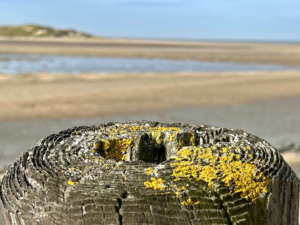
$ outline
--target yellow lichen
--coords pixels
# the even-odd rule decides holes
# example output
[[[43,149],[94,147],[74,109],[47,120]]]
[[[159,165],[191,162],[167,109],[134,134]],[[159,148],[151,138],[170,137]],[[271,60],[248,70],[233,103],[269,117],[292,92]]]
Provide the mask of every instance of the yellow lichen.
[[[156,190],[165,190],[166,187],[165,186],[163,183],[162,179],[161,178],[155,179],[157,178],[151,178],[151,181],[145,181],[144,183],[144,187],[145,189],[150,188]]]
[[[189,131],[188,134],[190,145],[195,146],[196,144],[196,140],[194,136],[194,133],[191,131]]]
[[[91,151],[94,153],[96,153],[97,149],[99,149],[100,145],[100,143],[98,142],[96,143],[95,144],[95,148]]]
[[[157,171],[152,169],[153,168],[147,168],[146,170],[146,174],[149,175],[157,173]]]
[[[157,130],[153,130],[152,132],[151,130],[151,137],[152,137],[151,141],[154,145],[156,143],[160,145],[163,141],[163,139],[165,135],[165,134]]]
[[[231,182],[235,183],[234,192],[237,193],[241,193],[241,197],[248,199],[250,197],[253,201],[263,193],[267,193],[268,189],[269,179],[264,176],[262,172],[256,174],[257,167],[252,163],[243,162],[239,160],[240,155],[232,153],[219,157],[211,154],[211,149],[197,148],[186,148],[181,150],[177,153],[176,162],[170,165],[175,166],[173,170],[174,181],[178,181],[182,179],[194,179],[208,183],[208,187],[210,187],[217,181],[223,181],[226,186],[229,187]],[[224,153],[229,151],[227,148],[220,150]],[[205,161],[205,165],[200,164]],[[260,176],[260,181],[257,180]],[[202,152],[208,152],[205,154]]]
[[[248,199],[254,200],[262,194],[268,192],[268,187],[269,179],[261,173],[253,172],[258,170],[255,164],[248,159],[253,159],[251,154],[242,155],[249,160],[246,162],[242,161],[240,153],[246,149],[250,154],[251,146],[245,146],[243,142],[240,148],[235,145],[228,147],[213,146],[204,148],[202,147],[196,147],[198,140],[193,131],[188,131],[186,140],[178,140],[177,154],[174,156],[175,162],[171,164],[173,167],[173,181],[169,184],[168,188],[179,195],[186,189],[187,185],[177,188],[172,182],[176,182],[182,180],[189,180],[193,179],[199,181],[203,181],[207,183],[208,187],[212,187],[217,182],[223,183],[228,187],[230,192],[240,193],[241,197]],[[154,145],[161,145],[165,138],[167,131],[169,134],[169,141],[172,142],[175,140],[175,136],[182,130],[176,127],[155,127],[115,123],[115,127],[106,128],[106,127],[101,128],[101,131],[108,135],[108,138],[96,143],[95,147],[92,151],[94,154],[101,146],[104,151],[105,159],[114,159],[118,161],[126,160],[127,154],[127,150],[129,146],[133,147],[133,142],[137,137],[137,133],[142,131],[148,133],[150,137],[150,143]],[[161,190],[167,189],[162,178],[155,178],[151,177],[151,181],[144,181],[144,189],[150,188]],[[157,172],[151,168],[147,168],[145,173],[150,176],[157,175]],[[120,138],[115,135],[127,134],[135,137],[127,138]],[[195,204],[199,204],[198,200]]]
[[[172,142],[176,134],[170,134],[169,139],[170,142]]]
[[[132,140],[128,138],[120,139],[116,137],[114,137],[107,140],[103,139],[102,141],[104,144],[105,159],[114,159],[117,161],[125,160],[127,155],[127,150],[129,146],[133,147],[133,143]]]
[[[121,160],[123,161],[127,158],[127,154],[124,154]]]
[[[153,131],[158,131],[163,132],[161,131],[166,132],[176,132],[176,133],[180,132],[180,128],[176,127],[151,127],[148,129],[152,132]]]
[[[69,185],[74,185],[76,183],[70,180],[68,182]]]
[[[177,189],[178,192],[182,191],[186,189],[186,186],[184,186],[182,187]]]
[[[181,202],[182,205],[192,205],[194,203],[190,198],[186,200]]]
[[[176,132],[176,133],[180,132],[180,129],[176,127],[151,127],[135,125],[123,124],[124,125],[115,124],[116,128],[101,128],[100,130],[105,133],[109,135],[109,139],[102,139],[102,142],[96,142],[93,150],[92,148],[92,153],[96,153],[99,148],[101,143],[103,144],[104,153],[106,159],[114,159],[117,161],[124,161],[127,156],[127,150],[129,146],[133,147],[133,143],[132,139],[128,138],[119,138],[114,135],[127,134],[132,135],[139,131],[146,131],[150,132],[150,135],[152,144],[161,144],[165,136],[165,132]],[[134,140],[137,136],[135,135]],[[175,136],[175,134],[172,135]]]

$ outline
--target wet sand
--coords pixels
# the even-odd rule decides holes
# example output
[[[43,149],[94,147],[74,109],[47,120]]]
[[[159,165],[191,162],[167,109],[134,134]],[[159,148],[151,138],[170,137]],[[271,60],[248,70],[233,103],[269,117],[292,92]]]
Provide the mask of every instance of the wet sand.
[[[108,74],[53,75],[49,74],[0,75],[0,166],[6,166],[24,151],[36,144],[38,140],[48,135],[76,125],[96,125],[103,122],[114,121],[154,120],[158,121],[183,122],[195,124],[206,124],[231,128],[239,128],[264,138],[276,147],[282,149],[293,144],[295,149],[300,148],[300,72],[241,72],[237,73],[156,73],[128,74],[124,73]]]
[[[59,119],[12,121],[4,121],[0,122],[0,166],[6,166],[18,157],[23,152],[36,144],[41,139],[49,135],[74,126],[85,125],[96,125],[109,121],[120,122],[142,120],[147,120],[165,122],[183,122],[193,124],[205,124],[224,127],[229,129],[238,128],[263,138],[275,147],[279,149],[283,149],[292,145],[291,149],[300,151],[300,97],[296,98],[286,98],[278,100],[271,100],[259,101],[255,103],[230,106],[205,106],[159,111],[155,111],[137,114],[114,116],[108,115],[105,117],[74,119]],[[294,160],[298,160],[297,156]],[[290,162],[295,164],[295,161]]]
[[[48,38],[44,39],[24,38],[0,38],[0,53],[44,54],[47,55],[69,55],[92,56],[115,57],[148,58],[178,59],[185,60],[191,60],[217,62],[255,63],[266,64],[275,64],[300,66],[300,44],[258,43],[214,42],[178,41],[163,41],[159,40],[155,41],[145,40],[97,39],[54,39]]]
[[[253,103],[261,100],[276,99],[300,96],[300,72],[286,72],[251,72],[221,73],[155,73],[127,74],[123,73],[115,74],[83,74],[74,76],[69,74],[61,75],[42,74],[13,76],[5,75],[0,75],[0,121],[44,119],[85,118],[127,115],[174,109],[182,109],[188,107],[233,105]]]

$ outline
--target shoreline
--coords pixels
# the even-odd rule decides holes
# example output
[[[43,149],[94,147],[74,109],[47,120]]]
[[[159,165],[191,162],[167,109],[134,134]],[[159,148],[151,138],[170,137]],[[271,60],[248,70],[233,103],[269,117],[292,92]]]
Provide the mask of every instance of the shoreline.
[[[30,54],[53,55],[86,56],[116,57],[131,58],[167,59],[178,60],[190,60],[212,62],[256,63],[257,64],[274,64],[296,66],[300,66],[300,44],[288,43],[263,43],[231,42],[176,41],[158,40],[141,40],[119,39],[54,39],[4,38],[0,38],[0,53]]]

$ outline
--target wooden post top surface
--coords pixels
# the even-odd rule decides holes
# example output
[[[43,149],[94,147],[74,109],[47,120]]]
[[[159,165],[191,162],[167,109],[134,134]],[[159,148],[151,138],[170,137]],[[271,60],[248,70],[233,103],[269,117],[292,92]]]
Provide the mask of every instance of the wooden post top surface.
[[[6,224],[162,224],[237,224],[262,225],[267,224],[290,225],[298,225],[299,197],[299,179],[282,157],[279,152],[263,139],[237,129],[229,129],[204,125],[192,125],[180,123],[163,123],[146,121],[122,123],[112,122],[90,127],[84,126],[68,129],[40,140],[38,144],[27,151],[9,166],[7,173],[0,184],[0,206]]]

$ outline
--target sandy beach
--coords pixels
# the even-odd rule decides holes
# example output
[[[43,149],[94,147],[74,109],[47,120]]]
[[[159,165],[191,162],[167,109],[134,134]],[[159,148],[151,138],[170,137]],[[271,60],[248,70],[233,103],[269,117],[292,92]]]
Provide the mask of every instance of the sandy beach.
[[[0,166],[6,166],[13,161],[25,151],[35,145],[41,139],[51,134],[57,133],[65,129],[82,125],[96,125],[107,122],[121,122],[143,120],[147,120],[163,122],[182,122],[192,124],[205,124],[215,126],[225,127],[229,129],[237,128],[256,135],[270,143],[279,150],[287,149],[293,152],[300,152],[300,97],[288,98],[259,101],[255,103],[235,105],[211,106],[203,106],[169,110],[154,111],[137,114],[123,115],[116,116],[108,115],[105,117],[85,118],[45,119],[24,120],[16,121],[0,121]],[[298,157],[290,157],[289,160],[292,159],[294,164]]]
[[[46,73],[9,75],[0,73],[0,132],[2,145],[0,150],[1,164],[5,166],[22,152],[32,146],[42,137],[69,127],[77,125],[91,125],[112,120],[116,121],[137,120],[143,119],[165,121],[178,121],[190,123],[207,124],[232,128],[240,128],[264,137],[277,147],[281,147],[281,143],[285,140],[289,143],[297,143],[298,108],[300,93],[300,71],[284,71],[222,72],[117,73],[103,73],[55,74]],[[10,53],[56,55],[148,58],[156,58],[221,62],[273,64],[300,66],[300,45],[296,44],[205,42],[131,40],[111,39],[60,39],[46,38],[42,39],[28,38],[0,38],[0,53]]]
[[[119,57],[142,58],[156,58],[190,60],[216,62],[256,63],[263,64],[275,64],[300,66],[300,44],[284,43],[274,43],[220,42],[181,41],[144,40],[100,39],[64,39],[46,38],[42,39],[32,38],[6,38],[2,37],[0,40],[0,53],[13,53],[32,54],[55,55],[101,56],[104,57]]]
[[[294,150],[300,149],[300,107],[300,72],[276,71],[278,72],[192,73],[145,73],[137,74],[123,73],[81,74],[77,75],[69,74],[54,75],[50,74],[0,75],[0,166],[6,166],[24,151],[36,144],[39,139],[67,128],[80,125],[95,125],[109,121],[124,121],[149,120],[167,122],[184,122],[194,124],[206,124],[230,128],[239,128],[263,138],[280,150],[292,145]]]
[[[299,128],[300,71],[254,71],[252,72],[196,72],[142,73],[100,73],[58,74],[43,73],[14,75],[8,74],[0,74],[0,125],[1,147],[0,151],[1,165],[6,166],[23,151],[34,145],[40,138],[75,125],[94,125],[108,121],[128,121],[137,120],[178,121],[190,123],[207,124],[232,128],[239,128],[265,138],[278,148],[299,142]],[[300,45],[294,44],[198,42],[106,39],[56,39],[50,38],[40,39],[0,38],[0,53],[12,53],[98,56],[181,59],[245,63],[266,63],[299,66],[300,62]]]
[[[12,76],[6,75],[0,75],[0,121],[5,121],[39,119],[89,118],[94,117],[117,116],[143,113],[147,112],[203,106],[224,105],[234,105],[252,103],[262,100],[300,96],[300,72],[287,72],[257,72],[217,73],[174,73],[112,74],[86,74],[74,75],[66,74],[62,75],[40,74],[28,75],[30,74]]]

